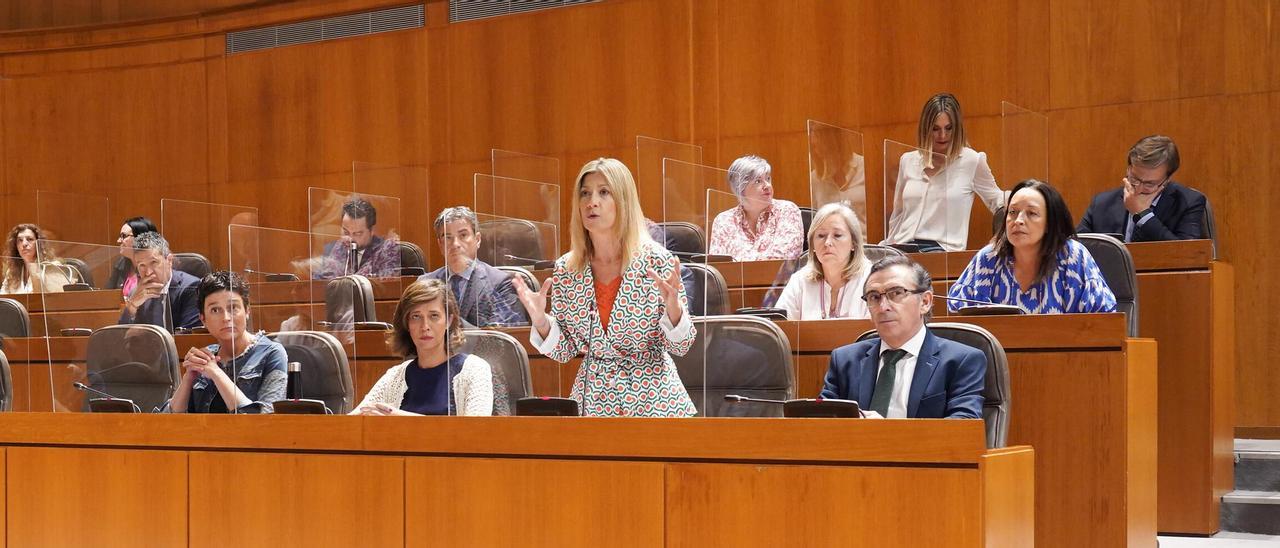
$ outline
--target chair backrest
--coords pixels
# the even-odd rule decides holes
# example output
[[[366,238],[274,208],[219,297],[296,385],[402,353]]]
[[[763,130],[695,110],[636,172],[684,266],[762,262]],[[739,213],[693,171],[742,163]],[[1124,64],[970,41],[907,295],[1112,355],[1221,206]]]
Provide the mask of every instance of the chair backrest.
[[[1130,253],[1123,243],[1107,234],[1077,234],[1076,239],[1085,246],[1099,266],[1105,280],[1116,298],[1118,310],[1126,314],[1129,337],[1138,337],[1138,292],[1135,267]]]
[[[865,256],[873,264],[885,258],[897,256],[905,256],[906,254],[900,250],[892,247],[873,244],[868,244],[863,247]]]
[[[349,329],[354,322],[377,322],[372,285],[365,276],[352,274],[332,279],[326,285],[326,321],[338,326],[344,326]]]
[[[1201,237],[1212,241],[1212,255],[1214,259],[1218,259],[1218,242],[1214,215],[1209,201],[1206,195],[1204,211],[1201,227]]]
[[[984,399],[982,415],[986,432],[987,448],[1005,447],[1007,439],[1010,411],[1010,376],[1007,356],[1002,346],[993,334],[981,327],[972,324],[945,322],[932,322],[927,326],[935,336],[975,348],[983,352],[986,358],[986,367],[983,395]],[[866,340],[877,335],[876,331],[870,330],[859,336],[858,341]]]
[[[94,331],[88,340],[86,365],[88,386],[120,398],[130,399],[145,412],[160,408],[172,395],[180,378],[179,360],[173,337],[162,327],[143,324],[107,326]],[[88,411],[88,397],[83,410]]]
[[[79,282],[85,284],[91,288],[95,288],[92,270],[85,261],[75,257],[59,258],[57,261],[74,268],[79,277]]]
[[[421,269],[424,274],[426,270],[425,256],[422,249],[415,243],[402,240],[398,240],[398,244],[400,256],[400,266],[402,270],[416,268]]]
[[[665,247],[673,253],[692,254],[703,254],[707,252],[705,236],[701,228],[691,223],[683,222],[663,222],[656,224],[659,233],[662,237],[662,241]]]
[[[803,241],[802,246],[802,251],[808,251],[809,247],[809,242],[808,235],[815,212],[814,208],[801,206],[799,208],[801,214],[803,231],[801,236]]]
[[[727,315],[693,318],[697,335],[689,352],[683,357],[673,357],[681,380],[702,417],[751,416],[782,417],[782,405],[724,402],[724,396],[730,394],[769,399],[791,399],[795,397],[795,373],[792,367],[791,347],[788,338],[774,322],[751,316]]]
[[[702,316],[725,315],[730,313],[727,283],[719,270],[709,264],[693,263],[682,263],[681,268],[687,268],[691,273],[691,283],[686,286],[686,293],[689,303],[689,312],[695,316]]]
[[[13,386],[10,365],[4,352],[0,349],[0,412],[12,411],[13,397]]]
[[[1005,221],[1006,213],[1006,206],[1001,206],[993,212],[992,223],[992,233],[993,237],[999,232]]]
[[[355,392],[348,360],[341,343],[333,336],[327,333],[315,331],[272,332],[269,337],[284,346],[290,362],[300,362],[301,368],[302,398],[321,400],[335,414],[345,414],[352,409]]]
[[[198,279],[202,279],[213,271],[210,261],[200,253],[184,252],[183,253],[173,253],[173,268],[193,276]]]
[[[0,338],[21,338],[30,336],[30,321],[28,313],[23,304],[16,300],[8,298],[0,298]]]
[[[483,359],[491,365],[494,400],[493,415],[515,415],[516,402],[521,398],[533,395],[529,358],[523,346],[511,335],[494,330],[466,329],[466,341],[462,351]]]
[[[494,220],[487,220],[479,223],[479,230],[482,235],[478,256],[482,260],[494,266],[515,265],[529,265],[546,259],[542,252],[541,237],[537,226],[527,220],[521,219],[506,218]]]

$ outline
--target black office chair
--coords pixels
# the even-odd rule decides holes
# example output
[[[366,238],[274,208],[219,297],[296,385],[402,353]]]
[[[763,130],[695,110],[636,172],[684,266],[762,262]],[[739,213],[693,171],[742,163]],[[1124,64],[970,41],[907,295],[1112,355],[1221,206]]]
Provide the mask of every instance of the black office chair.
[[[322,325],[330,329],[338,331],[363,330],[388,330],[393,327],[388,323],[378,321],[375,306],[374,295],[371,282],[363,275],[346,275],[331,280],[326,284],[325,305],[326,321]]]
[[[548,258],[543,256],[541,236],[535,223],[522,219],[497,219],[479,222],[479,229],[482,237],[478,254],[478,258],[494,266],[531,266],[538,269]]]
[[[212,266],[209,260],[199,253],[187,252],[173,254],[173,268],[193,276],[198,279],[202,279],[213,271]]]
[[[30,318],[25,306],[19,301],[8,298],[0,298],[0,338],[22,338],[30,336]]]
[[[161,408],[172,396],[180,379],[179,358],[172,335],[162,327],[142,324],[128,325],[112,325],[95,330],[89,338],[86,355],[87,383],[89,387],[110,394],[116,398],[132,400],[144,413]],[[94,408],[92,398],[84,405],[84,410],[90,411]]]
[[[891,257],[898,256],[907,256],[900,250],[892,247],[873,244],[866,244],[863,248],[867,259],[873,264],[880,260]]]
[[[13,400],[13,385],[10,365],[6,356],[2,350],[0,350],[0,412],[7,412],[12,410]]]
[[[722,274],[712,265],[697,263],[688,263],[680,265],[690,271],[689,282],[685,288],[688,301],[689,313],[695,316],[707,316],[726,315],[730,313],[727,283]]]
[[[91,269],[85,261],[74,257],[57,259],[56,261],[71,267],[75,270],[78,280],[71,280],[70,287],[64,288],[64,290],[82,290],[93,289],[97,287],[94,283],[93,273]]]
[[[1212,258],[1218,259],[1218,243],[1215,219],[1211,205],[1206,196],[1205,201],[1204,213],[1201,228],[1201,237],[1212,241]]]
[[[725,402],[724,396],[732,394],[758,398],[786,400],[794,398],[796,383],[789,340],[774,322],[751,316],[726,315],[693,318],[697,335],[689,352],[680,357],[673,356],[680,378],[698,410],[699,415],[706,417],[782,417],[783,406],[748,402]]]
[[[398,243],[400,255],[400,276],[421,276],[427,272],[426,267],[425,256],[422,249],[417,245],[411,242],[400,240]]]
[[[1084,233],[1076,236],[1077,240],[1086,247],[1098,265],[1106,282],[1115,296],[1118,310],[1126,315],[1128,336],[1137,337],[1139,332],[1138,313],[1138,291],[1135,266],[1128,250],[1122,242],[1108,235]]]
[[[809,251],[809,240],[807,236],[809,232],[815,212],[814,208],[801,206],[799,208],[801,214],[803,231],[802,234],[802,251]]]
[[[462,349],[463,353],[474,355],[485,360],[491,366],[494,397],[493,415],[498,416],[514,415],[517,400],[533,394],[528,356],[522,345],[511,335],[497,331],[477,329],[465,329],[466,343]]]
[[[290,362],[300,362],[301,368],[302,399],[323,401],[328,410],[335,414],[345,414],[351,411],[355,395],[350,365],[341,343],[332,334],[316,331],[271,332],[268,337],[284,346]]]
[[[988,331],[978,326],[965,323],[934,322],[927,325],[935,336],[976,348],[985,354],[987,365],[984,380],[983,397],[984,401],[982,410],[988,448],[1000,448],[1006,446],[1010,417],[1010,403],[1011,399],[1010,376],[1007,356],[998,340]],[[878,335],[873,329],[860,335],[856,341],[863,341]]]
[[[706,252],[706,241],[703,231],[697,226],[691,223],[683,222],[665,222],[656,224],[656,231],[661,238],[660,240],[669,251],[682,257],[702,254]]]

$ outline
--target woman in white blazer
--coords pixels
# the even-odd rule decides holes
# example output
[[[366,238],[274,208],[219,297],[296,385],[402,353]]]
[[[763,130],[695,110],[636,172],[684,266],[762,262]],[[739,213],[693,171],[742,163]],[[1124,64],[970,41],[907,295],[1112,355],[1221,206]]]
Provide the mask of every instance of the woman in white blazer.
[[[793,274],[779,298],[777,306],[786,310],[790,320],[802,320],[840,318],[870,318],[865,302],[861,299],[862,289],[869,274],[871,264],[864,254],[861,224],[852,210],[844,204],[832,203],[821,207],[815,214],[807,236],[810,246],[807,265]]]

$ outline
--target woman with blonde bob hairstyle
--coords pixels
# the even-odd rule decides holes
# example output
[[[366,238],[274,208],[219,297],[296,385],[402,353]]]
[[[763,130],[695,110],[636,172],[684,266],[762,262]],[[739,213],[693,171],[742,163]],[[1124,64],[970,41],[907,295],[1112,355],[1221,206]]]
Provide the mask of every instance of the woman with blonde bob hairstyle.
[[[530,342],[543,354],[562,364],[582,353],[583,360],[570,395],[579,402],[581,414],[599,416],[691,416],[697,412],[681,381],[669,354],[684,355],[692,345],[695,335],[676,258],[649,237],[632,175],[621,161],[602,157],[584,164],[574,183],[576,205],[571,216],[571,250],[556,261],[554,272],[539,291],[534,292],[517,279],[514,286],[531,319]]]
[[[922,109],[917,132],[917,149],[901,154],[894,192],[893,207],[884,244],[916,244],[922,252],[966,250],[968,240],[970,214],[975,194],[993,212],[1005,204],[1006,195],[998,186],[987,161],[986,154],[969,147],[959,101],[951,93],[939,93],[928,99]]]
[[[388,344],[392,351],[406,360],[388,370],[350,414],[379,416],[402,415],[491,415],[493,408],[492,370],[489,363],[479,357],[459,352],[466,340],[461,324],[458,306],[448,285],[440,280],[432,279],[413,283],[407,287],[397,305],[393,320],[393,330],[388,336]]]
[[[869,312],[864,301],[860,297],[871,266],[865,255],[861,225],[855,213],[845,204],[831,203],[822,207],[816,212],[807,235],[810,246],[807,265],[791,276],[778,301],[778,307],[785,309],[790,320],[804,320],[838,318],[869,318]]]

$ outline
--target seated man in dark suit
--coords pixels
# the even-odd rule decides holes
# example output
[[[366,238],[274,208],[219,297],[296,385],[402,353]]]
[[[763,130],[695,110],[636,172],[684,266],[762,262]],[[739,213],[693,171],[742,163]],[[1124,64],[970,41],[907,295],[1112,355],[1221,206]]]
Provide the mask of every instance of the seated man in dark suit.
[[[419,280],[437,279],[446,281],[454,293],[464,322],[475,328],[493,325],[524,325],[528,323],[523,306],[519,304],[509,274],[477,259],[481,237],[475,212],[464,206],[445,208],[434,221],[434,228],[441,251],[446,261],[446,266],[419,277]]]
[[[1179,166],[1179,156],[1176,145],[1168,136],[1154,135],[1140,139],[1129,151],[1127,173],[1120,188],[1100,193],[1094,197],[1076,229],[1081,233],[1109,233],[1122,235],[1125,242],[1155,241],[1197,239],[1204,237],[1202,225],[1207,200],[1202,193],[1172,181],[1171,177]]]
[[[330,279],[351,274],[357,274],[372,278],[398,276],[400,267],[400,258],[398,238],[392,237],[385,239],[375,234],[377,211],[371,203],[362,198],[353,198],[342,205],[342,239],[325,245],[323,259],[312,278],[319,279]]]
[[[821,398],[856,400],[862,409],[876,412],[886,418],[981,418],[986,367],[986,356],[978,349],[934,336],[926,326],[932,306],[931,276],[922,266],[904,257],[889,257],[874,264],[865,285],[863,298],[867,303],[878,337],[838,348],[832,352]]]
[[[167,242],[159,232],[149,232],[134,237],[133,262],[138,274],[138,285],[127,299],[119,321],[120,324],[149,324],[162,327],[171,332],[178,328],[193,328],[201,325],[197,295],[197,291],[200,280],[184,272],[173,269],[173,258]]]

